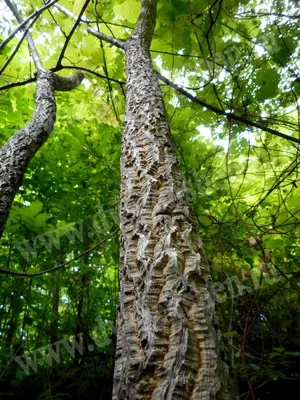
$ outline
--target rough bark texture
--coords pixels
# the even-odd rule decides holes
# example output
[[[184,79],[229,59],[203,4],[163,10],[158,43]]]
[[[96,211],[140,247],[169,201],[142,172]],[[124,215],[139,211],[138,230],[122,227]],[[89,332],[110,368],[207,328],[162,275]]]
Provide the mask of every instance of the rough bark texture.
[[[22,182],[25,171],[30,161],[52,132],[56,113],[56,106],[54,94],[54,90],[69,90],[77,86],[83,78],[83,73],[77,72],[70,78],[59,77],[50,71],[40,70],[37,74],[35,105],[34,113],[32,119],[26,126],[11,137],[0,149],[0,239],[15,195]]]
[[[209,271],[197,227],[194,211],[182,178],[157,77],[152,67],[149,52],[149,48],[155,24],[156,0],[142,0],[141,13],[134,32],[126,44],[126,69],[127,77],[126,112],[122,148],[121,173],[121,219],[122,247],[120,261],[120,309],[118,319],[118,334],[115,366],[113,400],[156,399],[227,399],[231,397],[222,382],[226,380],[226,369],[217,354],[216,344],[219,339],[214,328],[215,319],[214,300]]]

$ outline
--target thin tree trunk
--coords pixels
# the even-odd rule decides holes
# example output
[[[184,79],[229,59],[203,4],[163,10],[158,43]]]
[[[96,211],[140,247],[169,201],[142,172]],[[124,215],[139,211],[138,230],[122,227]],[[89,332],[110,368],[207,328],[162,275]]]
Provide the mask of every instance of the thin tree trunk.
[[[126,69],[127,77],[126,110],[122,149],[121,172],[121,220],[122,246],[120,260],[120,283],[118,329],[113,395],[113,400],[158,399],[201,399],[232,398],[226,387],[226,373],[217,351],[218,338],[214,326],[215,322],[214,299],[209,269],[198,232],[194,210],[182,178],[157,77],[152,66],[149,49],[155,25],[156,13],[156,0],[142,0],[140,16],[133,34],[126,43]]]
[[[30,161],[52,132],[56,114],[56,106],[54,94],[54,90],[70,90],[78,85],[83,80],[83,73],[77,72],[69,78],[60,77],[50,71],[40,70],[37,73],[35,108],[33,116],[30,122],[22,129],[13,135],[0,149],[0,238],[2,236],[8,215],[14,198],[20,186],[21,186],[26,169]]]

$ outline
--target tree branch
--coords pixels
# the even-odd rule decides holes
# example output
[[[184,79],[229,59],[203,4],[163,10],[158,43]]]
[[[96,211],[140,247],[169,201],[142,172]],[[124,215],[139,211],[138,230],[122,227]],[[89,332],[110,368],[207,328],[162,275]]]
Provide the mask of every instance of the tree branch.
[[[84,76],[82,72],[77,70],[72,76],[68,77],[63,77],[55,74],[54,89],[56,91],[69,91],[73,89],[79,85],[84,78]]]
[[[243,123],[247,125],[252,126],[274,135],[288,140],[295,143],[300,144],[300,139],[290,136],[273,129],[267,127],[253,121],[247,119],[241,116],[239,116],[233,113],[229,113],[214,106],[209,104],[198,98],[194,96],[173,82],[159,73],[158,74],[159,79],[166,83],[168,85],[194,102],[214,112],[219,115],[225,116],[228,120],[232,119]]]
[[[103,79],[114,82],[120,85],[124,85],[127,84],[123,81],[120,81],[116,79],[106,76],[102,75],[95,71],[93,71],[87,68],[76,66],[64,65],[62,65],[58,68],[56,68],[50,69],[54,72],[64,69],[74,69],[83,71],[94,75],[101,79]]]
[[[28,274],[24,272],[18,272],[0,268],[0,273],[3,273],[9,275],[21,277],[30,277],[30,278],[34,277],[39,276],[53,272],[65,266],[78,259],[87,254],[96,248],[100,245],[104,243],[116,234],[119,230],[119,228],[117,228],[106,238],[102,240],[98,243],[89,249],[78,255],[73,258],[72,259],[60,264],[58,264],[54,267],[43,271],[31,274]]]
[[[19,25],[0,45],[0,51],[6,46],[13,37],[15,37],[16,33],[24,28],[29,21],[34,18],[35,18],[34,23],[39,15],[45,10],[50,7],[59,0],[52,0],[52,1],[46,4],[46,5],[32,13],[32,14],[21,23]]]
[[[245,12],[236,14],[236,16],[244,16],[241,18],[246,19],[252,19],[260,17],[264,17],[266,16],[268,17],[273,16],[285,18],[294,19],[300,19],[300,14],[298,15],[292,15],[280,13],[276,13],[272,12],[271,13],[263,12],[259,12],[255,14],[251,14],[250,10]]]
[[[73,88],[80,83],[84,76],[81,72],[76,72],[71,78],[60,77],[56,76],[52,71],[37,70],[37,77],[34,113],[29,123],[23,128],[10,137],[4,145],[0,149],[0,185],[1,189],[0,194],[0,238],[2,236],[12,203],[17,192],[22,183],[27,166],[37,152],[48,138],[53,129],[56,113],[56,105],[54,93],[55,90],[68,90]]]
[[[160,80],[164,82],[175,90],[191,100],[196,103],[210,110],[219,115],[225,116],[228,119],[232,119],[247,125],[254,127],[271,134],[285,139],[295,143],[300,144],[300,139],[290,136],[271,128],[269,128],[258,123],[237,115],[233,113],[229,113],[205,102],[197,97],[194,96],[187,91],[159,73],[157,73]],[[125,41],[114,38],[110,36],[97,31],[92,28],[88,28],[88,32],[100,39],[101,39],[125,51]],[[70,11],[63,7],[57,4],[53,4],[57,9],[66,15],[73,19],[78,19]],[[0,91],[4,89],[8,89],[15,86],[19,86],[23,84],[21,81],[20,83],[16,83],[10,84],[0,87]],[[28,84],[28,81],[23,82]]]
[[[237,115],[233,113],[227,113],[227,112],[207,103],[204,101],[194,96],[161,74],[157,72],[159,79],[164,82],[168,85],[194,102],[210,110],[219,115],[223,115],[228,119],[232,119],[253,127],[257,128],[264,131],[276,136],[280,137],[295,143],[300,144],[300,139],[287,135],[271,128],[269,128],[260,124]],[[88,29],[89,33],[90,33],[100,38],[107,41],[121,49],[125,50],[125,42],[120,41],[109,36],[102,34],[92,29]],[[109,40],[107,40],[106,36],[108,36]]]
[[[116,46],[117,47],[123,49],[125,49],[125,41],[114,38],[109,35],[99,32],[94,29],[89,27],[87,31],[95,36],[100,39],[104,40],[109,43]],[[54,6],[61,12],[74,20],[77,20],[77,17],[67,9],[61,6],[62,5],[55,4]]]
[[[29,32],[26,34],[26,38],[28,42],[29,47],[31,51],[34,62],[37,70],[44,70],[44,69],[40,60],[35,44],[30,33]],[[14,15],[17,20],[20,25],[24,22],[17,9],[10,0],[4,0],[7,5]]]
[[[78,16],[79,17],[75,17],[75,23],[72,28],[67,37],[63,47],[60,55],[57,62],[57,66],[60,66],[66,50],[71,38],[77,27],[80,23],[81,22],[81,18],[90,1],[91,0],[86,0]]]
[[[114,38],[109,35],[99,32],[94,29],[89,27],[87,30],[88,32],[92,34],[98,38],[107,42],[119,48],[124,50],[125,48],[125,44],[126,42],[122,40]]]
[[[0,77],[14,57],[18,51],[29,30],[30,26],[37,20],[35,18],[27,28],[26,27],[18,43],[13,51],[7,59],[3,65],[0,69]]]
[[[13,82],[6,85],[4,85],[0,87],[0,91],[7,90],[8,90],[12,88],[25,85],[36,81],[36,77],[32,77],[27,79],[26,79],[22,81],[17,82]]]

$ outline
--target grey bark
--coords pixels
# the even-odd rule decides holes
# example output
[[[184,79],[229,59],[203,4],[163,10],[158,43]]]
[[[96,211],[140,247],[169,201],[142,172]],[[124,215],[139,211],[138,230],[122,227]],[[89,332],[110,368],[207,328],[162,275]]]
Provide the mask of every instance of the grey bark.
[[[25,127],[13,135],[0,149],[0,238],[1,238],[14,197],[22,183],[24,174],[29,163],[39,149],[48,138],[53,129],[56,113],[56,106],[54,92],[56,90],[70,90],[78,85],[83,80],[83,73],[77,72],[69,78],[59,77],[50,71],[42,70],[37,71],[35,105],[33,117]]]
[[[204,400],[233,398],[227,387],[227,368],[219,357],[217,343],[221,338],[214,328],[216,321],[214,306],[215,302],[209,268],[198,231],[194,210],[182,178],[157,77],[151,63],[149,48],[155,25],[156,0],[142,0],[140,16],[133,34],[125,44],[127,81],[125,122],[122,144],[121,175],[121,221],[122,243],[120,259],[120,282],[117,349],[115,362],[113,400],[157,399],[199,399]]]

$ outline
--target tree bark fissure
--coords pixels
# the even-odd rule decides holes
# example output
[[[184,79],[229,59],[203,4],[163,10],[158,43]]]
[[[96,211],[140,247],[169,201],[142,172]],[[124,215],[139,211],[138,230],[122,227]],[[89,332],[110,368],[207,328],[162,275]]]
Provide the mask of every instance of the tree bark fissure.
[[[120,310],[118,320],[118,334],[115,366],[113,399],[202,399],[229,398],[229,394],[222,384],[222,371],[226,370],[218,356],[216,343],[219,339],[213,327],[215,322],[214,297],[210,282],[210,273],[199,235],[194,211],[182,178],[156,73],[152,67],[149,49],[154,29],[156,0],[142,0],[140,16],[133,34],[125,44],[127,78],[126,109],[122,147],[121,170],[121,221],[122,243],[120,258]]]
[[[29,123],[22,129],[13,135],[0,149],[0,238],[2,236],[8,215],[16,193],[21,185],[27,167],[30,161],[52,132],[55,120],[56,112],[56,106],[54,92],[56,90],[70,90],[78,85],[83,80],[83,73],[77,72],[68,78],[55,75],[52,71],[40,70],[37,74],[35,105],[33,116]]]

